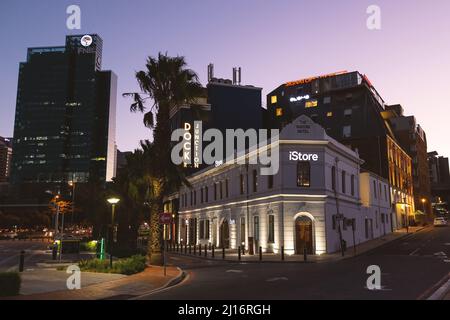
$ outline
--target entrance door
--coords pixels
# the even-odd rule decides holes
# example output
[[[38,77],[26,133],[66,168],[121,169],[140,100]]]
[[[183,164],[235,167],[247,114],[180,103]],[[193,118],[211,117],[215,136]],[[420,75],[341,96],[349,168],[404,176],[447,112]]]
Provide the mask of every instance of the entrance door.
[[[229,225],[227,220],[224,220],[220,228],[220,247],[228,249],[230,245],[229,229]]]
[[[296,234],[296,254],[303,254],[306,247],[307,254],[313,254],[313,225],[311,219],[307,217],[303,216],[297,219],[295,224]]]

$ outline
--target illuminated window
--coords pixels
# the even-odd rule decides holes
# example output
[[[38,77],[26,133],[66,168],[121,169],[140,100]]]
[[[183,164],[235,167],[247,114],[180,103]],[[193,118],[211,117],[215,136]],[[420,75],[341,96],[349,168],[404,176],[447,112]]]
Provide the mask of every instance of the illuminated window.
[[[311,101],[307,101],[305,105],[305,108],[311,108],[316,107],[318,106],[318,102],[317,100],[313,100]]]
[[[276,104],[277,102],[277,96],[275,95],[273,96],[271,96],[271,102],[272,104]]]
[[[332,117],[333,116],[333,112],[327,112],[327,117]]]
[[[268,243],[274,243],[275,241],[275,216],[273,215],[269,215],[269,219],[268,238]]]
[[[281,108],[276,108],[276,115],[277,117],[281,117],[283,114],[283,109]]]
[[[311,172],[310,163],[308,162],[298,162],[297,165],[297,186],[300,187],[310,187],[310,170]]]

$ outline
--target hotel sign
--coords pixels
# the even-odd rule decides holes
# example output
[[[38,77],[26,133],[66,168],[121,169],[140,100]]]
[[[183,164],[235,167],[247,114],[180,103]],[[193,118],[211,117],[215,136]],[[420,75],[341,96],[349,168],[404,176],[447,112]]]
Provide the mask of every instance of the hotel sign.
[[[323,75],[319,76],[311,77],[295,81],[289,82],[288,82],[284,85],[288,87],[304,84],[310,83],[315,80],[327,78],[338,75],[343,74],[348,72],[346,71],[339,71],[341,72],[337,72]]]

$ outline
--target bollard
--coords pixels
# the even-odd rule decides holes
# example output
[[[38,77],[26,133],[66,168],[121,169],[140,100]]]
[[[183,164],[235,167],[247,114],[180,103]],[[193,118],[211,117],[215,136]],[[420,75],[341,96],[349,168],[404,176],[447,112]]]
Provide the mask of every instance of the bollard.
[[[189,254],[193,253],[192,252],[192,248],[190,243],[189,245]]]
[[[212,250],[212,246],[210,242],[209,244],[209,250],[211,251]]]
[[[185,247],[185,253],[186,255],[188,251],[187,250],[187,245],[186,243],[184,249]]]
[[[19,266],[19,272],[23,272],[24,270],[24,263],[25,255],[25,251],[22,250],[20,253]]]
[[[193,254],[196,255],[196,253],[197,247],[195,243],[193,249],[194,249]]]
[[[239,245],[238,250],[238,260],[241,261],[241,248]]]
[[[281,246],[281,260],[284,261],[285,260],[284,251],[284,246]]]
[[[52,248],[52,260],[56,260],[57,258],[58,245],[55,243]]]
[[[212,245],[212,258],[215,258],[215,245]]]
[[[262,248],[260,245],[259,250],[259,261],[262,261]]]
[[[245,255],[245,246],[242,246],[242,255]]]
[[[225,260],[225,247],[222,247],[222,259]]]
[[[307,260],[307,250],[305,247],[303,250],[304,258],[305,263]]]
[[[182,255],[183,251],[183,243],[180,243],[180,252]]]
[[[199,246],[199,256],[202,256],[202,247],[200,243]]]
[[[204,257],[207,258],[207,252],[208,252],[207,248],[208,248],[206,244],[205,243],[204,252]]]

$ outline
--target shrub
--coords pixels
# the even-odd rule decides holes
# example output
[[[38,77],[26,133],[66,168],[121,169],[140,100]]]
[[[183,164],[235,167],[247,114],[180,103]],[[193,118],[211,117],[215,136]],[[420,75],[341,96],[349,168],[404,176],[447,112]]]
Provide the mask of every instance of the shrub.
[[[136,255],[129,258],[123,259],[113,262],[113,266],[111,269],[109,266],[109,260],[105,259],[106,260],[94,259],[88,260],[84,260],[79,263],[80,270],[89,272],[108,273],[115,273],[127,275],[132,275],[144,271],[146,264],[146,256]]]
[[[96,252],[97,250],[98,242],[94,240],[93,241],[83,242],[80,243],[80,251]]]
[[[7,296],[14,296],[19,295],[21,283],[21,279],[19,273],[15,272],[1,272],[0,275],[0,296],[6,297]]]

